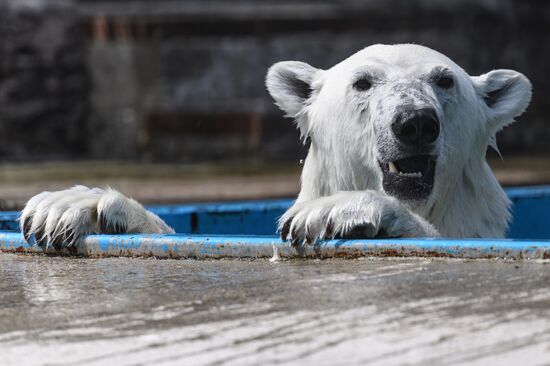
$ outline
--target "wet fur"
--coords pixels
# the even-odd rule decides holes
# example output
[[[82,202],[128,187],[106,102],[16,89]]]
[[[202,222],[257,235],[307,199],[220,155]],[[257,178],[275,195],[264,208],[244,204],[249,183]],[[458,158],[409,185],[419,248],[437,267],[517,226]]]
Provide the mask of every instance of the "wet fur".
[[[525,110],[531,98],[531,83],[521,74],[511,70],[495,70],[478,77],[472,77],[444,55],[423,46],[406,44],[402,45],[375,45],[360,51],[328,70],[323,70],[295,61],[277,63],[270,70],[266,79],[267,88],[281,109],[294,119],[303,137],[311,139],[311,146],[301,176],[301,190],[295,204],[282,217],[279,223],[284,238],[288,237],[296,244],[331,237],[348,237],[357,228],[370,227],[363,232],[364,237],[381,236],[416,237],[420,236],[471,237],[503,237],[510,218],[510,203],[485,160],[487,147],[494,144],[495,134]],[[434,187],[429,197],[423,200],[399,201],[385,193],[382,186],[382,175],[377,161],[389,161],[400,153],[390,128],[393,117],[405,106],[418,108],[434,107],[440,121],[441,131],[435,149],[438,154]],[[312,91],[306,99],[285,87],[279,80],[292,75],[309,84]],[[455,84],[451,90],[443,90],[434,85],[433,79],[442,73],[453,75]],[[353,82],[364,75],[371,79],[373,87],[363,93],[353,90]]]

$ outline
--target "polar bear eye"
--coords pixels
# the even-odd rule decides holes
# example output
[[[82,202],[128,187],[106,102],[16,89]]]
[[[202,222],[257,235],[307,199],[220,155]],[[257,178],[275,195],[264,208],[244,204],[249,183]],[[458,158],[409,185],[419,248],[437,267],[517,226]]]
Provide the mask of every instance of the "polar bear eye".
[[[442,76],[437,80],[436,85],[441,88],[446,89],[447,89],[451,88],[454,84],[454,79],[450,76]]]
[[[372,84],[369,80],[365,78],[362,78],[358,80],[353,84],[353,87],[357,90],[361,91],[365,91],[371,88]]]

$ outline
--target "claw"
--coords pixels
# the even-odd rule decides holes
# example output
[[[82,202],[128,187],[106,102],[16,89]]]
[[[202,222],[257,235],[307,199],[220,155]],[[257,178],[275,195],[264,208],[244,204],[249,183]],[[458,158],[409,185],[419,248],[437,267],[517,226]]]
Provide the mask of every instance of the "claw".
[[[324,237],[325,239],[330,240],[334,238],[333,229],[334,231],[334,226],[331,220],[329,220],[326,227]]]
[[[127,229],[127,225],[121,222],[116,222],[107,226],[107,233],[112,234],[121,234],[126,233]]]
[[[297,225],[295,225],[292,227],[291,234],[291,246],[295,247],[300,246],[303,242],[303,238],[299,237],[298,234],[298,230]]]
[[[123,222],[115,221],[117,222],[109,222],[104,214],[100,214],[99,217],[100,232],[102,233],[111,234],[119,234],[126,233],[127,231],[127,225]]]
[[[75,231],[72,229],[67,229],[64,235],[64,239],[63,241],[67,244],[65,245],[69,247],[73,245],[76,240]]]
[[[43,228],[41,228],[36,231],[35,234],[35,240],[37,245],[42,248],[47,247],[47,239],[45,235],[44,236],[44,232]]]
[[[306,243],[309,245],[313,245],[315,241],[314,237],[309,233],[307,233],[306,236]]]
[[[293,242],[297,239],[297,228],[295,224],[291,231],[291,238]]]
[[[128,229],[127,224],[122,222],[121,221],[118,225],[118,233],[121,234],[126,233]]]
[[[25,241],[29,242],[31,234],[30,231],[32,224],[32,218],[30,217],[28,217],[24,219],[22,231],[23,231],[23,234]]]
[[[63,241],[59,240],[59,237],[55,237],[57,238],[52,238],[52,239],[51,243],[55,250],[59,251],[60,250],[63,248]]]
[[[52,235],[51,236],[51,242],[53,246],[56,250],[58,250],[62,249],[63,245],[63,235],[56,229]]]
[[[284,224],[281,231],[281,237],[282,241],[286,241],[290,228],[293,218],[294,217],[292,217],[288,219]]]
[[[105,233],[103,232],[107,232],[107,219],[106,217],[102,212],[99,216],[99,220],[100,232]]]

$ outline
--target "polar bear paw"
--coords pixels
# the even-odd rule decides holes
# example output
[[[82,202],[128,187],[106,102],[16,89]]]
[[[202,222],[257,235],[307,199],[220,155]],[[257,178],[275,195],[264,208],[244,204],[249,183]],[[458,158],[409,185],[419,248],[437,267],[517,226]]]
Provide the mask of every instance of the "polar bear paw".
[[[173,233],[172,229],[165,224],[159,217],[147,211],[137,202],[124,196],[115,190],[109,189],[90,188],[82,186],[76,186],[69,189],[53,192],[43,192],[31,198],[27,203],[20,216],[20,227],[26,241],[31,243],[33,238],[37,245],[47,248],[52,245],[55,249],[74,246],[84,236],[95,233],[115,234],[126,233]]]
[[[279,228],[282,240],[290,239],[293,246],[304,244],[313,244],[318,240],[342,238],[405,237],[435,237],[440,235],[431,224],[421,217],[415,214],[394,198],[372,191],[363,192],[341,192],[334,195],[297,203],[286,212],[279,220]]]

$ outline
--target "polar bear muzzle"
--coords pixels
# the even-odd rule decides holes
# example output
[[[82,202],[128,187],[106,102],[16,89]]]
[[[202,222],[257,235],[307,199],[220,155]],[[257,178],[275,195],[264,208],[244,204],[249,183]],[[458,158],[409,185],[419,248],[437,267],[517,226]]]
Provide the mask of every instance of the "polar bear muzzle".
[[[392,134],[391,143],[386,142],[378,149],[383,153],[379,162],[383,178],[383,187],[385,192],[397,198],[407,200],[418,200],[427,198],[433,189],[437,156],[434,147],[440,132],[440,123],[434,108],[422,108],[418,109],[413,106],[401,107],[391,125]],[[392,149],[387,149],[389,144]]]

